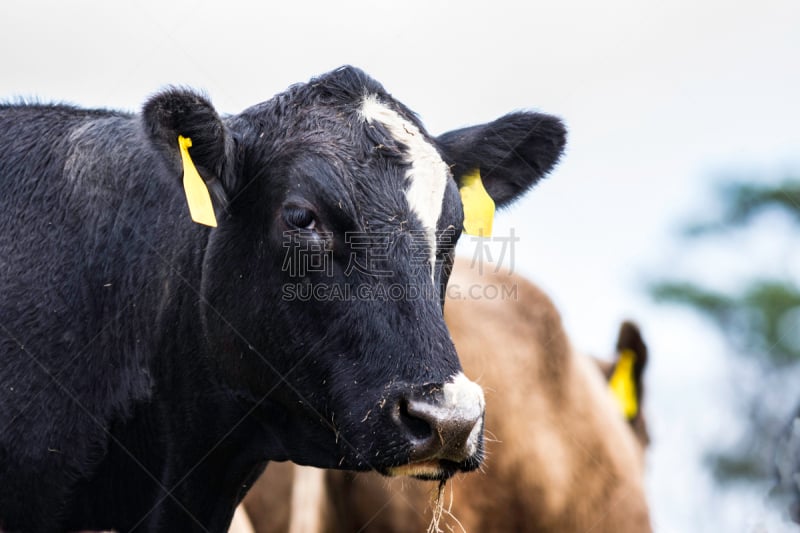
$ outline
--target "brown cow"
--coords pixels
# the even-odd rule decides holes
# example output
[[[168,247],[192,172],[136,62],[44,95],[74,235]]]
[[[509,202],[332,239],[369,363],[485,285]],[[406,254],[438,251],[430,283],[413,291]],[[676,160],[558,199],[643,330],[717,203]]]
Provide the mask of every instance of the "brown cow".
[[[453,505],[438,524],[442,531],[490,532],[527,531],[548,532],[585,531],[627,533],[651,531],[642,482],[644,449],[647,439],[640,413],[630,421],[636,434],[627,426],[596,364],[571,348],[555,307],[543,292],[519,276],[491,273],[480,277],[461,262],[454,271],[444,313],[466,373],[476,379],[486,390],[487,459],[482,473],[458,476],[445,486],[445,505]],[[432,519],[431,502],[438,483],[305,468],[284,463],[271,465],[243,502],[257,533],[277,532],[306,533],[363,531],[424,532]],[[636,327],[626,323],[621,330],[618,350],[632,349],[642,356],[634,366],[637,398],[641,402],[641,373],[647,352]],[[516,296],[508,299],[466,298],[470,295],[504,294]],[[490,285],[507,288],[499,292],[467,289]],[[605,365],[610,377],[615,364]]]

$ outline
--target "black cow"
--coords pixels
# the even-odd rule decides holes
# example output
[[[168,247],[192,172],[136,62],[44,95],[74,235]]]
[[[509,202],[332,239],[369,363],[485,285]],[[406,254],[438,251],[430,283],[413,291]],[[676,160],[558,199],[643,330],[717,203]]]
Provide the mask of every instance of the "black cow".
[[[55,105],[5,105],[0,108],[0,528],[8,533],[92,529],[188,531],[225,531],[237,503],[268,460],[291,460],[301,464],[442,479],[478,467],[482,456],[483,394],[463,375],[442,315],[441,301],[464,216],[457,186],[465,175],[479,169],[488,193],[500,207],[516,198],[553,167],[562,152],[566,132],[557,118],[535,113],[515,113],[486,124],[431,138],[414,115],[359,69],[344,67],[289,90],[236,116],[221,118],[206,98],[188,90],[170,89],[151,97],[139,115]],[[191,179],[195,167],[203,181],[191,194],[210,197],[213,210],[206,226],[191,222],[180,178]],[[338,290],[305,296],[307,289],[321,286]],[[397,293],[415,287],[413,299]]]

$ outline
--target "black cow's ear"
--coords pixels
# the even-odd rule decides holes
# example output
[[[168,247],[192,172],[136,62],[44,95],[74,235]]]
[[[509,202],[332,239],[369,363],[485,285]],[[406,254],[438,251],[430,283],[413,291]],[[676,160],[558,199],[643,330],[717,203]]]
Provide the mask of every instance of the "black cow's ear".
[[[490,123],[457,130],[443,134],[437,140],[445,159],[451,166],[454,177],[459,185],[464,176],[479,170],[485,189],[499,207],[506,205],[519,197],[552,169],[559,160],[566,142],[566,129],[559,119],[549,115],[527,112],[511,113]]]
[[[192,148],[184,148],[190,155],[191,161],[204,181],[217,208],[226,208],[232,179],[226,174],[232,173],[233,149],[233,141],[224,124],[208,99],[188,90],[173,88],[157,94],[149,99],[143,107],[143,127],[148,138],[156,149],[165,159],[168,167],[179,178],[183,176],[186,162],[182,156],[181,137],[186,139],[182,142]]]

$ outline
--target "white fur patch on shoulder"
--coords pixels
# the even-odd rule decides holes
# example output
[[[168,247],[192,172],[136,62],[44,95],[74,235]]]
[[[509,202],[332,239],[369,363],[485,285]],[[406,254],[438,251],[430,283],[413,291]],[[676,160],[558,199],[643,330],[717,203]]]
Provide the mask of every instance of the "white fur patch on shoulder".
[[[449,166],[444,162],[436,149],[422,134],[414,124],[378,100],[377,96],[373,94],[365,96],[360,111],[361,116],[369,123],[376,121],[382,124],[398,142],[408,147],[405,158],[410,167],[406,174],[410,184],[406,192],[407,201],[411,209],[422,222],[430,248],[431,275],[434,276],[436,248],[436,227],[442,208],[443,197],[450,174]]]

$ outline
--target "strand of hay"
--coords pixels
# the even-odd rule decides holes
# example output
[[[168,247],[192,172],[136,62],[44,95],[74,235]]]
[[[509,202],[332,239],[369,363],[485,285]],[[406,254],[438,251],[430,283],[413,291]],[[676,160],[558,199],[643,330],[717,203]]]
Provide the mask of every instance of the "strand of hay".
[[[464,527],[452,512],[452,507],[454,498],[453,485],[450,486],[450,498],[449,505],[445,509],[444,500],[444,494],[446,481],[442,480],[439,484],[436,494],[432,501],[432,519],[427,529],[426,533],[445,533],[441,528],[441,522],[442,516],[446,514],[460,529],[462,533],[467,533]],[[450,531],[454,531],[453,527],[448,524],[445,524]]]
[[[432,519],[427,529],[426,533],[444,533],[440,527],[441,518],[444,511],[444,489],[446,482],[445,480],[441,480],[438,487],[436,495],[432,501]]]

